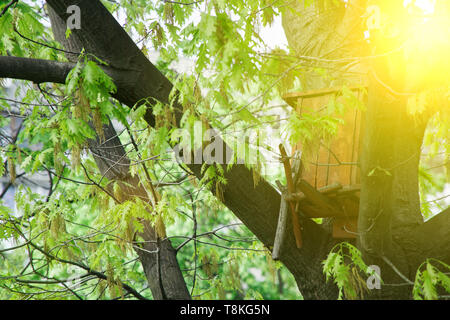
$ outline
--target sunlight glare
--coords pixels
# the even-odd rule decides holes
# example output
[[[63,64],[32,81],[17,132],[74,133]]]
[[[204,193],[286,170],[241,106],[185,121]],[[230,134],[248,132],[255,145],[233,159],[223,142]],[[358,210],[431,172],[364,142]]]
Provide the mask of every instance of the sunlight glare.
[[[435,3],[435,1],[431,0],[415,0],[414,3],[414,5],[422,10],[425,15],[429,15],[434,13]],[[411,0],[406,0],[405,3],[405,5],[407,5],[411,3],[413,1]]]

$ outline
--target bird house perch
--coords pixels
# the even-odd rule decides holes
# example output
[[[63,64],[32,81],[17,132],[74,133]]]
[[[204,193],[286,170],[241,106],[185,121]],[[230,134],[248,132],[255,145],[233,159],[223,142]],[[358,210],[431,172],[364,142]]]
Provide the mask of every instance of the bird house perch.
[[[361,146],[360,134],[363,129],[362,111],[356,107],[349,107],[342,117],[344,121],[339,127],[336,134],[327,145],[319,144],[309,159],[302,159],[302,166],[301,175],[295,187],[296,193],[289,195],[298,202],[299,211],[305,216],[311,218],[333,218],[333,237],[338,238],[355,238],[359,203],[360,178],[359,161]],[[304,92],[297,92],[286,94],[283,98],[297,113],[300,118],[307,112],[313,112],[319,114],[325,110],[330,100],[334,99],[336,103],[348,103],[342,95],[342,89],[327,89]],[[360,87],[348,88],[359,101],[365,101],[365,89]],[[302,145],[299,141],[293,148],[292,154],[302,149]]]

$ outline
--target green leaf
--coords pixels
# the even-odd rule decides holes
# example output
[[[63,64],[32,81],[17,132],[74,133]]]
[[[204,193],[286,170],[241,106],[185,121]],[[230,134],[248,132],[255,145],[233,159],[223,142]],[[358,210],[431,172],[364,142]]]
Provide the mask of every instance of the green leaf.
[[[423,276],[423,292],[425,299],[430,300],[436,300],[438,297],[436,289],[433,282],[434,282],[432,277],[428,272],[426,269],[422,274]]]
[[[262,123],[249,111],[245,108],[238,113],[239,118],[249,123],[258,124]]]

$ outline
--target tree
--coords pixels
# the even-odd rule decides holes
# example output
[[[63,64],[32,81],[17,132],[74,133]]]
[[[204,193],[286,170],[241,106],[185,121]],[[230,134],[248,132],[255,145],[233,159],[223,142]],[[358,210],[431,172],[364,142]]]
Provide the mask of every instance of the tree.
[[[118,9],[108,2],[48,0],[46,5],[55,41],[51,41],[30,6],[14,1],[7,3],[2,12],[2,30],[9,30],[1,48],[0,76],[33,81],[38,84],[49,82],[65,86],[38,87],[53,108],[51,112],[38,111],[26,116],[34,122],[50,119],[45,125],[56,130],[51,133],[38,126],[49,138],[47,149],[33,156],[11,142],[8,148],[10,162],[22,162],[23,167],[42,168],[58,180],[79,181],[95,188],[95,198],[109,200],[104,221],[118,226],[119,236],[134,246],[155,299],[174,299],[190,297],[172,245],[165,232],[171,207],[169,201],[158,193],[158,184],[148,167],[154,155],[163,154],[165,143],[174,146],[180,141],[174,130],[179,126],[191,132],[193,122],[199,118],[205,126],[223,130],[234,124],[261,127],[261,121],[248,111],[260,112],[254,101],[265,103],[291,87],[296,77],[304,89],[348,85],[361,80],[369,83],[363,151],[360,164],[362,176],[358,229],[358,245],[366,263],[380,266],[384,283],[381,290],[369,292],[375,297],[394,298],[411,298],[414,274],[427,258],[449,263],[448,208],[424,223],[419,195],[419,165],[424,132],[431,118],[440,133],[437,138],[447,144],[445,154],[448,159],[448,82],[437,80],[448,67],[445,61],[432,61],[430,65],[440,71],[423,74],[421,69],[413,77],[406,71],[416,64],[415,57],[407,61],[399,59],[398,39],[388,41],[383,35],[397,26],[382,23],[384,33],[371,30],[371,46],[363,39],[366,28],[364,14],[372,3],[361,0],[343,2],[317,1],[312,4],[258,1],[207,2],[199,24],[189,20],[195,9],[204,3],[163,1],[157,4],[120,2],[128,16],[127,28],[145,39],[150,38],[163,55],[158,67],[167,71],[166,76],[147,59],[145,44],[141,50],[109,12]],[[273,246],[281,197],[272,184],[259,176],[259,165],[235,164],[226,166],[217,161],[211,164],[186,163],[179,166],[186,174],[200,180],[202,188],[209,189],[268,249]],[[336,299],[340,288],[324,276],[323,262],[337,242],[331,235],[329,220],[321,223],[302,218],[303,248],[297,249],[293,234],[288,234],[279,259],[293,275],[303,297],[310,299]],[[268,52],[254,28],[255,22],[270,23],[277,12],[282,12],[284,27],[292,49],[289,54],[279,49]],[[5,235],[25,238],[23,246],[44,255],[46,259],[64,262],[69,260],[51,252],[17,227],[17,221],[9,216],[5,221]],[[27,213],[24,220],[34,229],[34,216],[49,217],[44,223],[56,234],[62,230],[61,212],[40,202],[40,209]],[[108,265],[104,273],[94,270],[101,258],[101,251],[96,263],[76,265],[91,275],[107,280],[110,287],[122,288],[137,298],[143,298],[136,290],[119,280]],[[166,66],[181,53],[197,56],[195,76],[172,75]],[[81,29],[67,29],[66,23],[73,12],[67,9],[73,4],[80,9]],[[390,8],[389,2],[379,1],[376,7],[386,19],[405,8]],[[127,150],[111,122],[114,117],[125,129],[131,149]],[[66,167],[62,147],[71,149],[72,163],[79,180]],[[80,160],[80,152],[85,147],[89,148],[98,169],[86,159]],[[234,147],[217,135],[211,140],[224,151]],[[244,96],[259,92],[250,102],[240,103],[238,93]],[[51,200],[51,191],[46,202],[57,207],[61,197]],[[412,99],[418,100],[412,117],[410,110]],[[45,152],[54,152],[50,162],[45,161]],[[58,103],[53,102],[55,93],[65,98]],[[150,25],[146,24],[152,13],[158,16]],[[149,130],[150,126],[156,129],[147,135],[135,133]],[[316,122],[325,131],[330,123]],[[327,76],[317,79],[317,73],[325,70]],[[224,115],[232,115],[231,120],[224,121]],[[191,195],[192,212],[196,203]],[[111,103],[110,92],[117,102]],[[27,138],[35,134],[29,130]],[[134,121],[131,127],[127,117]]]

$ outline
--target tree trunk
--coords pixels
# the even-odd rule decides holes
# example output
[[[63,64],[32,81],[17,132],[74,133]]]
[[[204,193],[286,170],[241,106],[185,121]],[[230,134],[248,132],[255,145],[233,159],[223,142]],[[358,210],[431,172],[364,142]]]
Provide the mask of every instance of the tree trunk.
[[[384,282],[381,290],[372,290],[370,298],[411,299],[412,285],[417,268],[427,258],[436,258],[448,263],[450,259],[450,253],[447,249],[450,242],[448,229],[449,209],[425,223],[421,214],[418,184],[418,169],[424,132],[430,115],[426,114],[414,117],[407,113],[407,101],[409,95],[397,92],[407,91],[408,76],[407,67],[397,64],[395,76],[389,68],[388,58],[384,55],[368,64],[368,60],[359,59],[345,60],[354,57],[360,57],[371,54],[364,48],[363,33],[364,27],[361,20],[366,0],[350,0],[347,8],[320,12],[314,5],[307,7],[300,1],[293,5],[294,11],[286,10],[283,15],[283,25],[289,44],[299,56],[309,56],[329,59],[319,65],[329,71],[331,76],[327,79],[311,77],[311,72],[306,72],[307,77],[303,83],[305,90],[319,89],[343,85],[355,85],[369,83],[367,110],[365,116],[365,130],[362,137],[363,147],[360,161],[361,169],[361,189],[358,228],[358,244],[367,263],[378,265],[381,269],[381,276]],[[380,75],[389,75],[393,78],[380,80]],[[359,72],[357,76],[349,71]],[[438,226],[442,223],[447,227]]]
[[[369,98],[366,115],[365,130],[363,137],[363,149],[361,159],[361,194],[358,226],[359,240],[359,247],[366,261],[379,266],[384,283],[381,290],[372,292],[373,298],[408,299],[412,298],[412,287],[418,267],[428,258],[434,258],[449,263],[450,255],[448,248],[450,242],[449,221],[449,213],[448,209],[426,222],[421,214],[418,175],[424,133],[431,114],[426,112],[414,116],[407,111],[407,100],[411,95],[399,92],[406,85],[397,79],[397,87],[390,81],[381,78],[373,71],[368,92]],[[382,59],[376,63],[379,74],[386,74],[387,64]]]
[[[406,108],[407,96],[401,95],[393,95],[375,79],[371,79],[368,94],[368,104],[366,113],[365,132],[363,136],[363,148],[361,158],[361,190],[358,226],[359,240],[359,246],[366,261],[370,264],[375,264],[380,266],[384,283],[380,296],[394,298],[393,294],[400,298],[409,298],[411,294],[411,289],[389,263],[393,264],[400,273],[413,282],[416,269],[410,264],[402,244],[402,239],[408,238],[415,229],[423,223],[423,218],[421,214],[418,184],[418,170],[423,136],[426,125],[426,120],[414,117],[408,113]],[[394,293],[392,284],[402,283],[406,285],[396,287]]]
[[[176,300],[182,299],[186,300],[191,298],[178,263],[176,257],[176,252],[168,238],[160,238],[149,221],[141,221],[144,226],[144,232],[137,234],[143,239],[144,243],[136,243],[132,245],[138,255],[149,284],[154,299],[159,300],[163,299]],[[120,201],[133,200],[136,196],[148,203],[150,202],[148,195],[137,175],[132,177],[130,173],[130,162],[111,122],[104,126],[103,130],[105,138],[103,143],[98,136],[96,140],[88,140],[89,148],[93,155],[101,174],[111,181],[116,181],[120,184],[121,194]],[[149,216],[153,215],[153,212],[148,211]]]
[[[168,239],[161,239],[149,221],[143,221],[145,231],[139,234],[143,239],[145,243],[132,245],[138,255],[149,284],[154,299],[191,299],[176,257],[176,252]],[[142,183],[137,176],[132,177],[130,173],[130,162],[111,122],[103,127],[104,139],[103,143],[98,136],[96,140],[89,139],[88,143],[101,174],[111,181],[118,181],[123,194],[121,201],[131,200],[135,197],[139,197],[146,202],[150,202]],[[54,11],[50,5],[48,9],[53,31],[56,39],[62,44],[67,51],[80,52],[83,47],[80,41],[75,37],[65,38],[66,23]],[[76,62],[76,57],[69,54],[68,58]],[[149,217],[154,213],[148,212]]]

